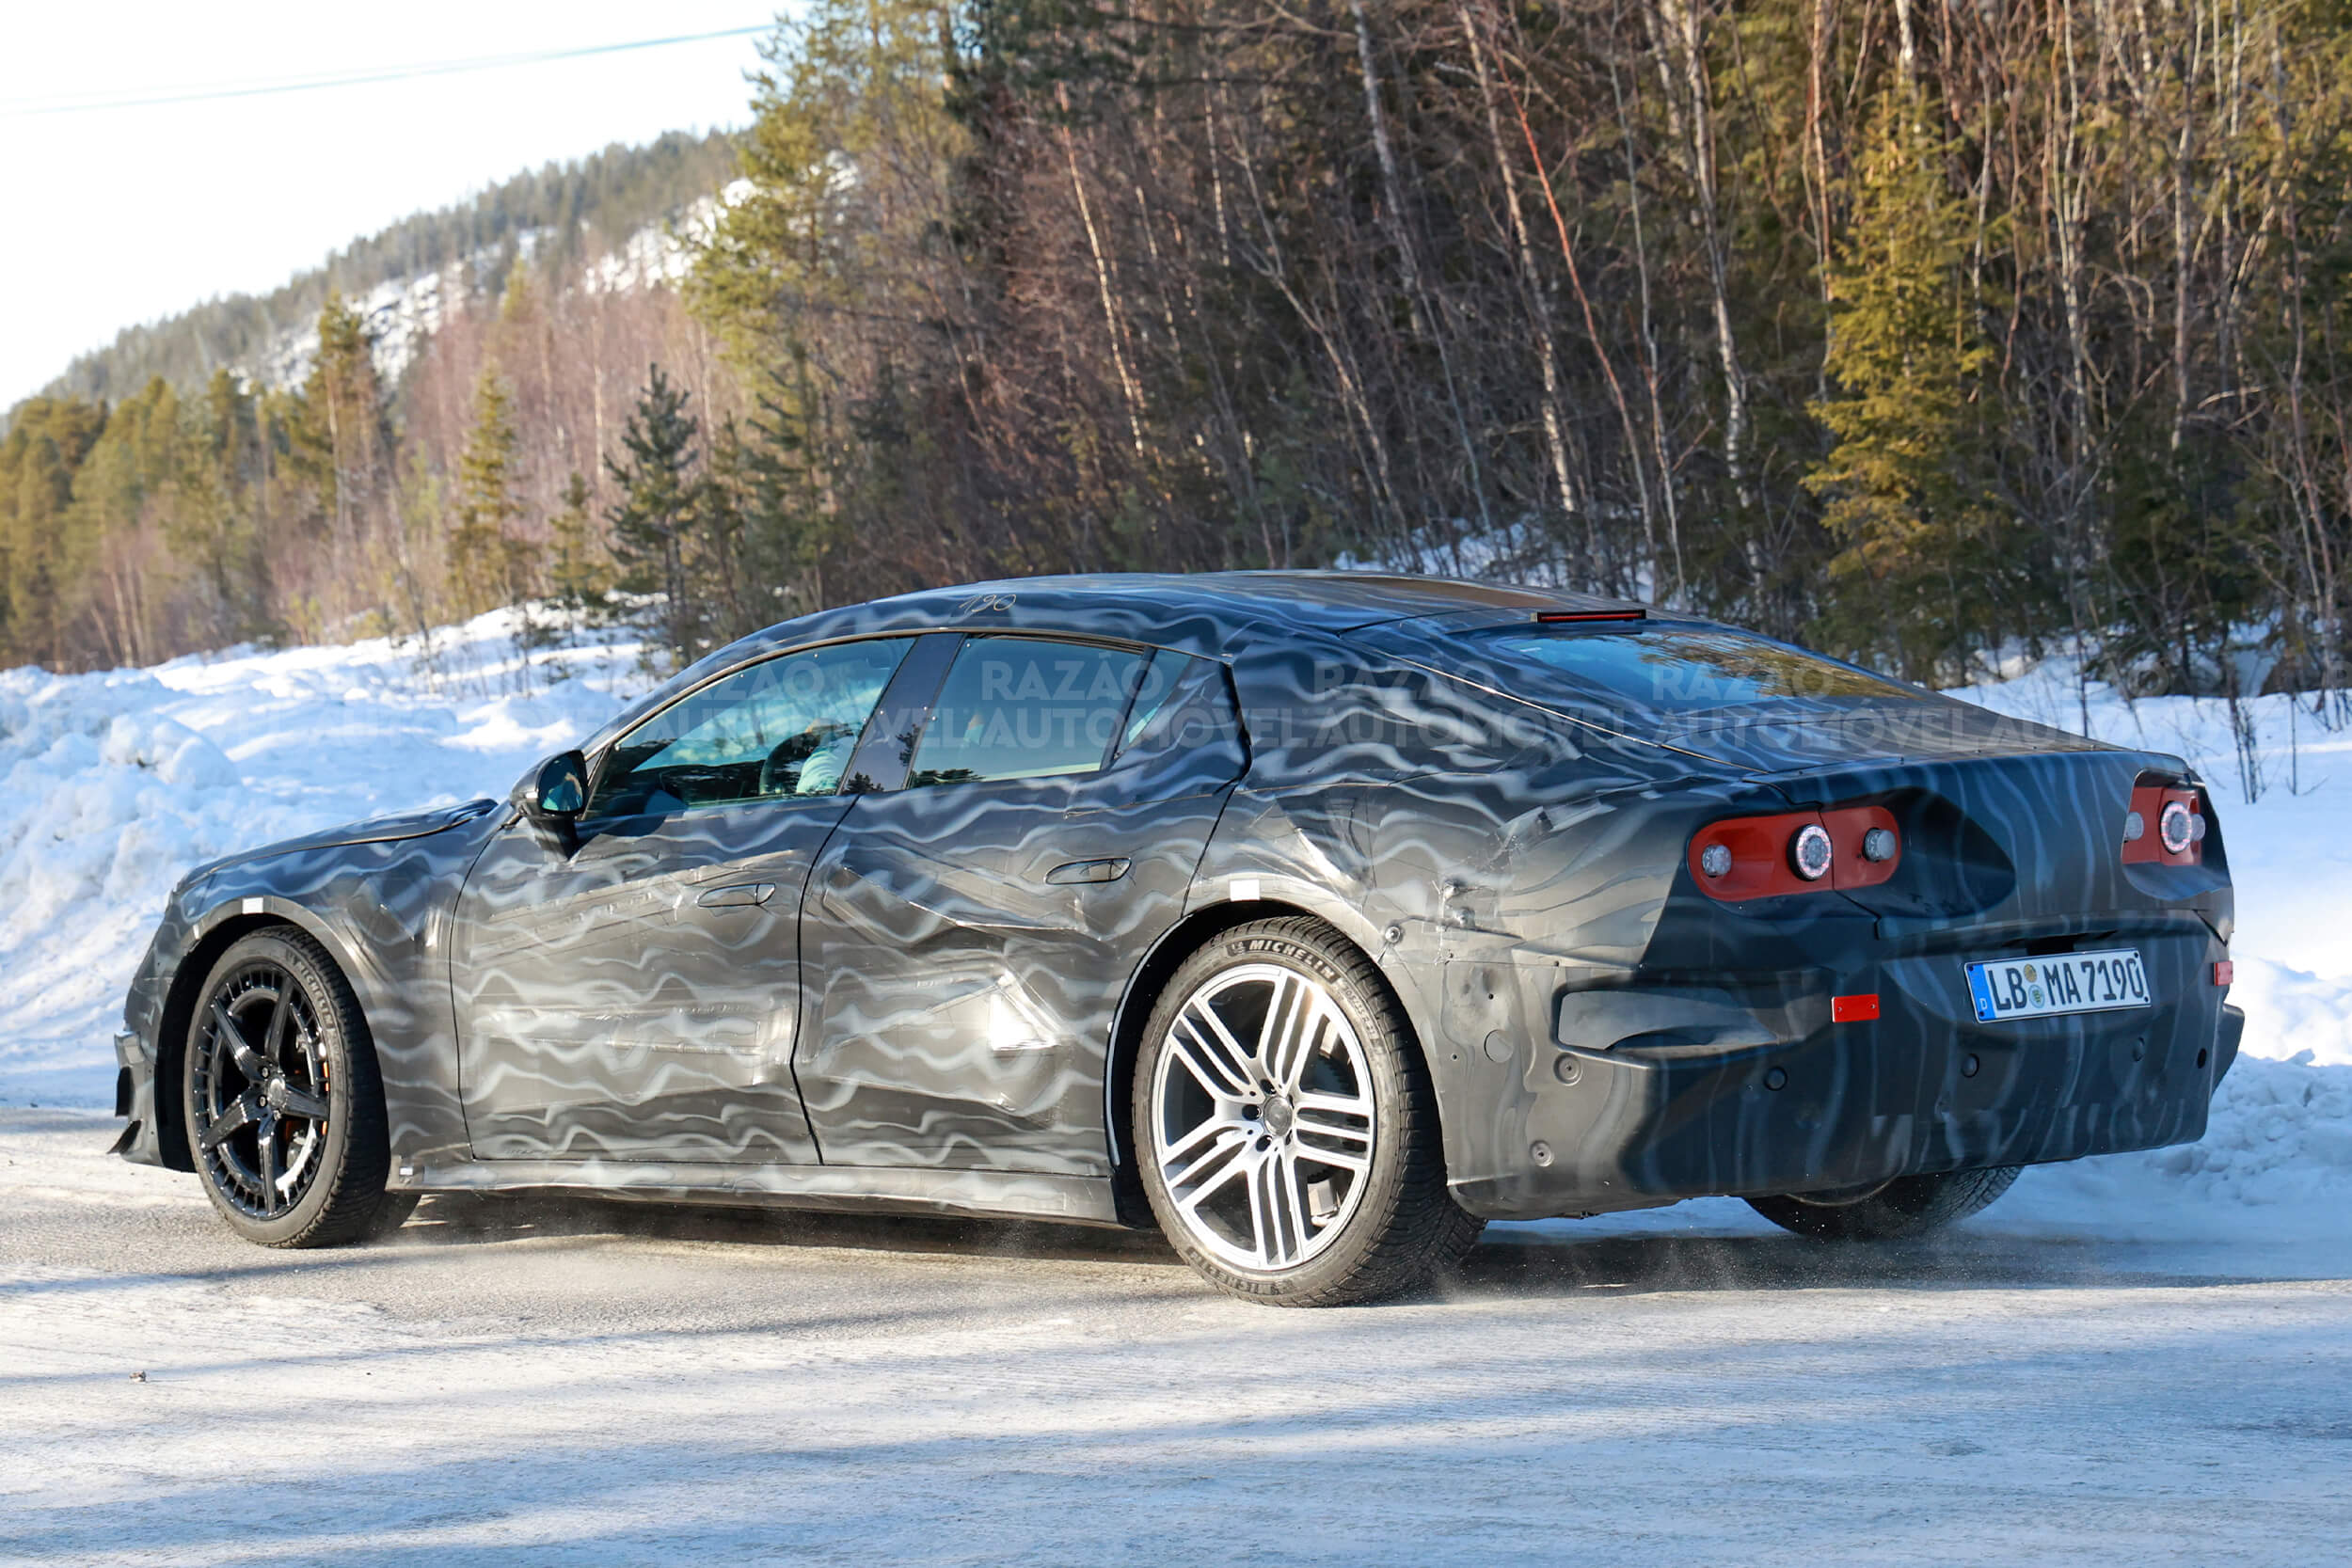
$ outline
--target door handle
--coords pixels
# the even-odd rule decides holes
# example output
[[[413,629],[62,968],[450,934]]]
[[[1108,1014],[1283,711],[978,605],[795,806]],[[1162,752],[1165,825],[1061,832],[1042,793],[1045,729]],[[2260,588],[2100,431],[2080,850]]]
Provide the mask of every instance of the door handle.
[[[705,908],[747,907],[764,905],[776,892],[775,884],[736,884],[707,890],[699,895],[696,903]]]
[[[1131,866],[1131,862],[1123,857],[1068,863],[1056,866],[1046,874],[1045,880],[1052,884],[1104,883],[1118,880],[1124,877]]]

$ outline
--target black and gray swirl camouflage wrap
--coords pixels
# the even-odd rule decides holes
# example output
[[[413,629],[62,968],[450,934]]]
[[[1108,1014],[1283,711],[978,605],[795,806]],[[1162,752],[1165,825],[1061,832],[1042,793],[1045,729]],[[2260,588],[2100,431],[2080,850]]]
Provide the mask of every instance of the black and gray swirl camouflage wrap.
[[[2194,784],[2178,759],[2110,748],[1920,692],[1708,710],[1565,700],[1485,641],[1498,628],[1628,607],[1541,591],[1348,573],[1028,579],[914,594],[791,621],[711,656],[622,714],[582,747],[594,771],[679,700],[794,651],[887,637],[904,645],[835,790],[628,816],[559,834],[515,798],[278,845],[197,872],[177,893],[129,998],[121,1052],[129,1156],[187,1168],[178,1071],[197,988],[237,932],[290,921],[321,940],[353,979],[382,1066],[399,1184],[426,1189],[554,1186],[657,1196],[1122,1219],[1123,1107],[1152,988],[1216,930],[1270,913],[1315,914],[1368,953],[1395,990],[1433,1075],[1456,1199],[1492,1218],[1602,1212],[1703,1195],[1823,1191],[1915,1172],[2045,1161],[2195,1140],[2241,1022],[2214,979],[2232,930],[2226,847],[2208,803],[2201,864],[2125,864],[2118,849],[2135,787]],[[1127,679],[1132,723],[1098,769],[1047,778],[975,778],[923,767],[922,741],[960,649],[1061,638],[1164,683],[1149,722]],[[1905,847],[1878,886],[1723,901],[1694,885],[1692,835],[1720,819],[1865,806],[1889,813]],[[2153,1006],[1981,1024],[1970,1004],[1964,961],[2105,948],[2141,953]],[[1876,1019],[1833,1022],[1833,996],[1875,995]],[[1647,626],[1704,625],[1655,611]]]

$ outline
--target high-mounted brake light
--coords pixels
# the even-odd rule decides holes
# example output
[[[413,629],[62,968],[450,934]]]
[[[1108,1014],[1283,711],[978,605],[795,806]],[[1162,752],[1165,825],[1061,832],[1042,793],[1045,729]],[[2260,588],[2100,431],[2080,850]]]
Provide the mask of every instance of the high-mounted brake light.
[[[1536,611],[1532,618],[1538,624],[1564,624],[1603,622],[1628,622],[1644,620],[1646,616],[1645,610],[1637,608],[1629,610],[1563,611]]]

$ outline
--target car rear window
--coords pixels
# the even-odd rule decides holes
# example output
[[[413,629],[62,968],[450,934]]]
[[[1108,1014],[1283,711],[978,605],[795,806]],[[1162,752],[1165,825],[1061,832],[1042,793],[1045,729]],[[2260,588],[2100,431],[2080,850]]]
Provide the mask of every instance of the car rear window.
[[[911,761],[910,786],[972,782],[1022,780],[1095,771],[1107,762],[1145,673],[1145,652],[1024,637],[973,637],[959,651]]]
[[[1514,626],[1467,638],[1468,665],[1462,673],[1540,701],[1549,695],[1649,714],[1688,715],[1726,710],[1844,708],[1859,703],[1932,700],[1932,694],[1850,664],[1751,633],[1720,627],[1645,623],[1633,626]]]

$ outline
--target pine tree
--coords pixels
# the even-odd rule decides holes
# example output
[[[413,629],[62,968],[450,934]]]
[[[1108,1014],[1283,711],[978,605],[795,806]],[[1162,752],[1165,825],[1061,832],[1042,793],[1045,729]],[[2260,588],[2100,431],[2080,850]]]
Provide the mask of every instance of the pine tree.
[[[619,586],[635,594],[656,595],[644,617],[674,668],[684,667],[709,645],[707,609],[695,590],[691,572],[697,528],[707,518],[706,484],[697,468],[699,423],[688,410],[689,396],[656,363],[621,437],[627,462],[607,461],[608,472],[621,489],[621,499],[608,511],[613,556],[622,569]]]
[[[173,480],[180,441],[181,403],[170,384],[156,376],[140,391],[118,404],[72,477],[72,502],[63,520],[58,581],[81,640],[110,663],[143,665],[158,653],[157,601],[165,596],[171,569],[159,546],[176,490]]]
[[[1915,679],[1964,674],[1965,660],[1989,629],[1988,588],[2003,567],[1992,547],[1998,516],[1986,503],[1984,434],[1979,425],[1979,382],[1992,358],[1963,292],[1967,210],[1946,187],[1940,149],[1924,130],[1931,113],[1916,93],[1899,86],[1881,96],[1857,162],[1850,223],[1830,277],[1834,323],[1824,368],[1844,395],[1816,403],[1813,411],[1837,440],[1803,483],[1825,499],[1821,519],[1841,548],[1828,565],[1833,583],[1842,584],[1824,631],[1835,645],[1876,647]]]
[[[592,495],[587,479],[576,470],[569,475],[560,507],[548,522],[552,545],[549,578],[551,591],[564,607],[576,610],[600,609],[612,585],[607,560],[593,535],[590,510]]]
[[[268,554],[261,547],[262,426],[259,402],[235,373],[225,368],[215,371],[183,421],[175,482],[178,493],[166,533],[174,555],[194,567],[210,598],[211,640],[221,642],[270,638]]]
[[[772,577],[772,565],[752,530],[754,515],[747,506],[755,501],[750,455],[739,422],[731,414],[720,423],[712,438],[705,480],[698,499],[697,556],[709,585],[707,596],[712,641],[727,641],[757,629],[777,618],[761,614]]]
[[[453,510],[454,523],[449,541],[451,590],[460,615],[469,617],[518,599],[527,593],[529,547],[512,532],[521,512],[515,493],[518,452],[511,390],[495,361],[485,362],[475,386],[475,420],[459,461]]]
[[[19,655],[58,668],[61,663],[64,624],[68,617],[59,600],[62,587],[63,518],[70,506],[72,466],[57,438],[44,432],[26,442],[19,467],[9,537],[5,544],[8,575],[7,596],[12,642]]]
[[[842,553],[849,531],[834,499],[833,488],[815,453],[817,420],[795,412],[815,403],[803,364],[797,378],[798,397],[763,396],[740,440],[739,500],[746,556],[769,594],[762,611],[770,620],[816,609],[827,602],[823,577],[828,563]],[[877,480],[871,486],[879,494],[886,487]]]
[[[69,626],[81,606],[79,587],[69,565],[74,553],[70,523],[75,473],[103,435],[110,413],[106,405],[72,399],[35,398],[18,408],[0,445],[0,662],[39,661],[62,670],[71,666]]]
[[[322,513],[331,519],[333,538],[348,546],[368,525],[370,509],[386,480],[392,439],[365,320],[337,293],[330,293],[317,321],[319,343],[313,365],[296,398],[293,433],[301,465],[313,479]]]

